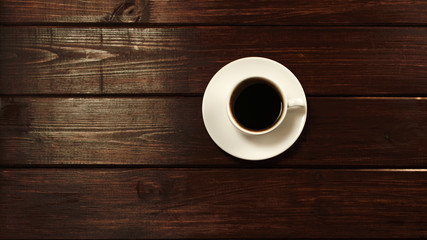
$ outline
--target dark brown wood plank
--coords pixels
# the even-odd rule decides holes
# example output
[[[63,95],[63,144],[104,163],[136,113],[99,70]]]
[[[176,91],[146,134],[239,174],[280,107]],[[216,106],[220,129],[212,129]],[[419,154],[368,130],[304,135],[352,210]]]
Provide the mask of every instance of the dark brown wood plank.
[[[194,0],[184,1],[154,0],[109,0],[100,2],[93,0],[80,1],[76,0],[57,0],[48,2],[39,0],[2,0],[0,6],[0,21],[6,23],[36,23],[41,22],[45,23],[70,22],[74,23],[89,22],[121,22],[130,23],[135,22],[163,24],[266,24],[273,25],[332,24],[340,25],[349,24],[427,24],[427,18],[426,13],[427,3],[422,0],[371,1],[367,0],[356,1],[334,0],[324,0],[320,1],[300,0],[283,1],[275,0],[243,1],[212,0],[202,1]]]
[[[424,96],[427,92],[427,28],[354,28],[264,27],[219,27],[137,28],[133,29],[121,28],[57,28],[43,27],[35,28],[7,27],[1,29],[0,74],[0,93],[7,94],[130,93],[202,93],[214,73],[227,63],[238,58],[250,56],[263,56],[277,60],[293,71],[300,80],[307,94],[326,95],[361,95],[406,94]]]
[[[2,98],[2,106],[0,118],[0,165],[75,164],[106,164],[196,166],[339,166],[427,167],[425,142],[427,142],[427,98],[308,98],[308,118],[304,131],[294,146],[274,159],[257,163],[237,160],[225,153],[215,145],[205,130],[202,119],[200,97],[105,98],[15,98]]]
[[[181,238],[244,238],[309,237],[427,237],[427,170],[297,170],[275,169],[2,169],[1,173],[0,224],[0,237],[5,238]]]

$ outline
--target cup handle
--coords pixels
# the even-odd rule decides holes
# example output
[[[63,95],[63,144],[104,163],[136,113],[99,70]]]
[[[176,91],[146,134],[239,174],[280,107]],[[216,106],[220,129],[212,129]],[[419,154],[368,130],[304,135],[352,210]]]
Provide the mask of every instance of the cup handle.
[[[294,108],[301,107],[305,107],[305,101],[303,99],[299,98],[296,98],[292,99],[288,99],[287,104],[289,109]]]

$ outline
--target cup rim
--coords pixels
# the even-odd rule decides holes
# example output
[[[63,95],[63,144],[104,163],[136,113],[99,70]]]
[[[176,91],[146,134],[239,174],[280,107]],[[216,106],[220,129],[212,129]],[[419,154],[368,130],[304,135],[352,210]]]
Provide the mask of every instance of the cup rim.
[[[240,131],[249,135],[262,135],[270,132],[277,128],[283,121],[287,112],[288,107],[287,106],[287,97],[282,88],[274,81],[266,77],[262,76],[249,76],[237,82],[231,89],[227,96],[227,114],[229,119],[234,126]],[[231,107],[231,98],[234,92],[239,85],[243,82],[252,78],[260,78],[266,81],[277,89],[282,98],[283,103],[282,106],[282,111],[281,111],[279,119],[270,127],[264,130],[258,131],[250,130],[243,127],[237,122],[232,112]]]

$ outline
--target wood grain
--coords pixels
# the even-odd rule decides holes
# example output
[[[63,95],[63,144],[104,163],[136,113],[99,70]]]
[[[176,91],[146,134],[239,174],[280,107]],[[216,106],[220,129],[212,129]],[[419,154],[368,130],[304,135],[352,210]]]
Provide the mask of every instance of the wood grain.
[[[307,0],[297,0],[283,1],[275,0],[241,1],[214,0],[200,1],[196,0],[180,1],[158,0],[154,1],[144,0],[107,0],[102,2],[91,0],[82,1],[74,0],[57,0],[53,1],[31,0],[16,1],[12,0],[2,0],[0,4],[0,20],[4,23],[53,23],[64,22],[68,23],[95,22],[116,22],[129,23],[133,22],[163,24],[247,24],[255,25],[259,24],[278,25],[317,25],[332,24],[336,25],[375,24],[427,24],[427,3],[422,0],[408,0],[376,1],[362,0],[358,1],[332,0],[313,1]]]
[[[1,187],[0,238],[91,238],[169,238],[242,238],[321,237],[427,237],[427,170],[369,170],[298,170],[276,169],[197,169],[13,169],[1,170]]]
[[[308,98],[308,119],[303,133],[292,148],[272,160],[256,163],[238,160],[226,154],[215,145],[205,130],[202,119],[200,97],[170,97],[124,98],[117,98],[2,98],[2,108],[0,118],[0,164],[4,166],[17,165],[59,165],[70,164],[85,165],[108,164],[119,165],[200,166],[321,166],[357,167],[370,166],[397,167],[427,167],[425,144],[427,140],[427,98]]]
[[[164,28],[57,28],[44,27],[28,28],[7,27],[1,29],[0,74],[0,94],[55,94],[88,93],[94,94],[107,93],[192,93],[201,94],[214,74],[225,64],[238,58],[250,56],[262,56],[277,60],[294,72],[301,82],[307,94],[320,95],[404,95],[426,96],[427,92],[427,28],[354,28],[266,27],[192,27]]]
[[[0,0],[0,239],[60,238],[73,239],[212,239],[271,238],[418,238],[427,237],[427,54],[427,0],[349,0],[286,0],[233,1],[217,0],[198,1],[142,0],[51,0]],[[308,96],[308,119],[303,133],[291,148],[275,158],[258,162],[239,160],[227,154],[214,144],[204,128],[201,112],[202,95],[211,77],[227,62],[246,56],[264,56],[279,61],[296,74]]]

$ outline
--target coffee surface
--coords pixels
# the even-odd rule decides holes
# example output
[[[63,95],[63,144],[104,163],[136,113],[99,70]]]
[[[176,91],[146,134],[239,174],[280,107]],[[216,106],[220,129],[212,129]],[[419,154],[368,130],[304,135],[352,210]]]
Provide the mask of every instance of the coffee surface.
[[[276,87],[266,80],[261,78],[252,78],[244,81],[237,86],[231,98],[231,107],[232,113],[235,119],[243,128],[254,131],[260,131],[265,130],[273,126],[277,122],[281,115],[283,102],[282,98]]]

